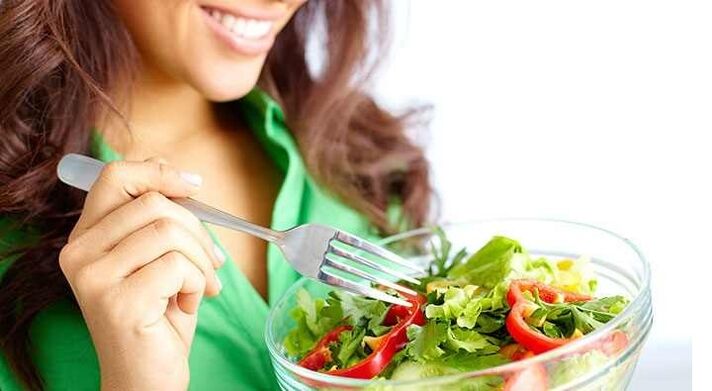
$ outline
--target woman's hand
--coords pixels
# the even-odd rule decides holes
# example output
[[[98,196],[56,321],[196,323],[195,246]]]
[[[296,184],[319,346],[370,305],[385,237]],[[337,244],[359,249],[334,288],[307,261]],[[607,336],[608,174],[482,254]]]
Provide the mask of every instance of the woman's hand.
[[[60,267],[71,285],[89,329],[99,358],[102,389],[165,389],[170,390],[185,389],[189,381],[188,357],[197,321],[197,310],[204,294],[216,296],[222,288],[214,270],[224,262],[225,257],[213,244],[208,234],[197,218],[167,197],[186,197],[196,193],[201,179],[195,175],[182,173],[158,160],[153,159],[145,162],[115,162],[107,165],[87,196],[83,211],[59,257]]]

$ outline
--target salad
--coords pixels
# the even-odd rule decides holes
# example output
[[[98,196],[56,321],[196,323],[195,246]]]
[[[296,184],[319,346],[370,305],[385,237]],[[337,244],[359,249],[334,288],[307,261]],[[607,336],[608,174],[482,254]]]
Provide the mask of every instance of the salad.
[[[283,341],[285,351],[301,367],[337,376],[365,379],[413,380],[485,369],[528,358],[560,347],[595,330],[611,320],[625,308],[629,300],[623,296],[595,297],[597,283],[588,259],[553,259],[532,256],[516,240],[496,235],[475,253],[462,249],[455,253],[441,229],[435,229],[441,245],[432,247],[432,262],[420,285],[399,282],[417,291],[417,296],[400,296],[410,303],[410,307],[394,305],[334,290],[324,298],[314,298],[304,289],[297,293],[297,305],[290,314],[297,323]],[[615,330],[589,346],[580,354],[563,361],[548,372],[540,365],[533,365],[507,378],[492,376],[474,379],[477,390],[543,390],[566,382],[617,355],[628,346],[628,338],[624,331]]]

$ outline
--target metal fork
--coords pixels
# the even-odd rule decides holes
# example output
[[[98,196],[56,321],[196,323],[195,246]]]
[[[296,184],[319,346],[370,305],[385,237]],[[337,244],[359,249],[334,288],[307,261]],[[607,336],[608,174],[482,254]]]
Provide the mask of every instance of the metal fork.
[[[424,275],[423,271],[392,252],[346,232],[328,226],[313,224],[301,225],[285,231],[277,231],[254,224],[190,198],[171,199],[189,210],[202,221],[250,234],[273,243],[279,247],[288,263],[302,275],[348,291],[397,305],[410,306],[409,302],[368,285],[357,282],[359,278],[408,295],[416,295],[414,291],[391,280],[402,280],[417,284],[421,283],[411,274]],[[88,192],[99,175],[105,163],[93,158],[77,154],[67,154],[60,161],[57,168],[57,175],[63,183]],[[358,254],[359,250],[380,260],[380,263]],[[375,271],[383,273],[383,277],[375,275]]]

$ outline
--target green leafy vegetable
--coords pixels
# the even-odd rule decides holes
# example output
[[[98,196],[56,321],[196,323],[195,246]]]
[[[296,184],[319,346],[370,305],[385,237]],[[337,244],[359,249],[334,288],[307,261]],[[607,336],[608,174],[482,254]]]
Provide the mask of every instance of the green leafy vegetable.
[[[442,295],[437,297],[435,302],[443,304],[430,304],[426,306],[425,313],[427,318],[452,321],[459,327],[471,329],[483,326],[477,331],[486,332],[493,332],[504,326],[504,315],[507,308],[505,297],[508,284],[499,284],[493,289],[488,291],[480,289],[472,284],[461,288],[455,287],[447,288]],[[481,315],[486,317],[479,323]]]
[[[468,289],[453,287],[447,288],[442,298],[442,305],[429,304],[426,308],[426,317],[433,319],[443,319],[445,320],[456,319],[462,315],[466,310],[468,306],[473,299],[473,294],[475,287],[470,285]],[[469,312],[471,312],[475,310],[471,304]]]
[[[301,289],[296,294],[297,307],[292,310],[291,315],[298,325],[287,335],[284,344],[285,348],[290,355],[301,356],[312,348],[318,339],[341,322],[343,317],[343,313],[340,306],[327,306],[323,299],[312,299],[307,290]]]
[[[422,326],[412,325],[408,327],[408,337],[411,342],[407,345],[406,349],[409,356],[417,361],[426,361],[436,359],[443,355],[446,352],[439,346],[447,340],[448,324],[437,322],[429,322]]]
[[[329,294],[328,303],[330,307],[338,308],[342,317],[351,319],[355,324],[364,324],[369,336],[379,336],[385,334],[390,328],[381,324],[388,311],[388,305],[381,301],[371,299],[342,292],[334,291]]]
[[[366,334],[366,330],[362,328],[355,328],[347,332],[343,332],[340,336],[340,343],[334,346],[335,352],[332,352],[332,356],[336,357],[337,362],[340,367],[346,368],[366,357],[367,355],[363,348],[362,343],[363,338]]]
[[[464,329],[459,327],[453,327],[448,330],[446,345],[448,349],[456,352],[462,350],[471,353],[475,353],[486,354],[495,353],[499,350],[499,346],[495,345],[483,335],[473,330]]]
[[[471,284],[485,287],[491,289],[504,280],[510,274],[511,268],[510,263],[514,254],[523,252],[523,248],[517,241],[501,236],[496,236],[474,254],[465,262],[453,267],[448,274],[448,278],[455,279],[465,279]]]
[[[600,327],[605,323],[609,321],[627,305],[628,300],[621,296],[614,296],[581,303],[563,303],[551,304],[541,301],[537,295],[533,298],[538,307],[528,318],[527,322],[532,326],[537,328],[546,335],[553,338],[570,338],[577,329],[583,334],[587,334]]]
[[[448,240],[444,231],[439,227],[435,227],[433,230],[438,239],[440,246],[437,246],[433,243],[431,243],[431,250],[433,258],[429,268],[429,277],[440,278],[446,277],[449,271],[453,268],[461,264],[463,259],[467,256],[467,252],[466,248],[463,248],[451,258],[450,255],[452,248],[452,243]]]

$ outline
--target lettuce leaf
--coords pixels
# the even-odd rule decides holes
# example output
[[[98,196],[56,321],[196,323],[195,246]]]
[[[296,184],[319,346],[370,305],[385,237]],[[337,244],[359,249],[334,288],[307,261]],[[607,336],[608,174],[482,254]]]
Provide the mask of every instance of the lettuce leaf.
[[[450,287],[445,292],[442,297],[443,303],[439,305],[433,304],[427,305],[425,311],[427,319],[441,319],[445,320],[456,319],[463,313],[472,299],[468,291],[464,288]]]
[[[453,279],[464,279],[470,284],[480,286],[491,289],[504,280],[509,274],[511,270],[511,260],[515,253],[523,253],[523,248],[517,241],[501,236],[495,236],[486,244],[465,262],[452,268],[448,274],[448,278]]]
[[[478,330],[486,332],[493,332],[504,325],[502,316],[508,307],[505,299],[508,283],[499,283],[493,289],[488,291],[479,289],[473,285],[469,285],[462,287],[448,287],[441,296],[436,296],[435,303],[427,305],[425,309],[427,319],[440,319],[446,321],[452,321],[459,327],[470,329],[476,328],[481,315],[492,315],[483,319],[482,324],[486,330]],[[493,321],[497,321],[499,327],[494,327]]]
[[[447,274],[447,278],[454,281],[463,282],[459,285],[471,284],[491,289],[503,282],[515,279],[534,279],[569,291],[591,295],[595,293],[597,282],[589,258],[551,260],[543,257],[534,258],[515,240],[501,236],[495,236],[479,250],[463,262],[461,258],[452,264]],[[451,245],[445,238],[440,241],[448,244],[447,252],[440,252],[434,251],[438,265],[447,263],[441,259],[449,254]]]

